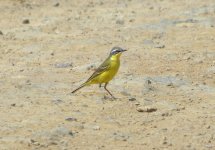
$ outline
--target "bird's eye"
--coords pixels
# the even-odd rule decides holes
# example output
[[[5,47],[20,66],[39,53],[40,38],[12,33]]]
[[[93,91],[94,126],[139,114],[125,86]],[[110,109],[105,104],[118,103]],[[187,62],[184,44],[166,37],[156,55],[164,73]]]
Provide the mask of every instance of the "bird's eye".
[[[113,49],[111,52],[112,56],[113,55],[120,53],[122,51],[119,49]]]

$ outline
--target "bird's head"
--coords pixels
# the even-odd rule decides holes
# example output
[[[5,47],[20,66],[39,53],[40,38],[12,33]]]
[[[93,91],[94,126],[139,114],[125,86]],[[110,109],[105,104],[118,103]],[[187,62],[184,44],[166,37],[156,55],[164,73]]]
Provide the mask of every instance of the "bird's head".
[[[114,56],[119,56],[123,53],[121,52],[124,52],[128,50],[118,47],[113,47],[110,53],[110,56],[116,55]]]

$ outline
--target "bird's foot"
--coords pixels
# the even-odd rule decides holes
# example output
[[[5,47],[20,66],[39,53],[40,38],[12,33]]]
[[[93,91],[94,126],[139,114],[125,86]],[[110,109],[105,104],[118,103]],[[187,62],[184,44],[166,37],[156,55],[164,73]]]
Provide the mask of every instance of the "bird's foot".
[[[104,99],[106,100],[110,100],[113,101],[117,99],[116,97],[112,96],[111,97],[104,95]]]
[[[116,100],[117,98],[113,96],[111,96],[111,99]]]

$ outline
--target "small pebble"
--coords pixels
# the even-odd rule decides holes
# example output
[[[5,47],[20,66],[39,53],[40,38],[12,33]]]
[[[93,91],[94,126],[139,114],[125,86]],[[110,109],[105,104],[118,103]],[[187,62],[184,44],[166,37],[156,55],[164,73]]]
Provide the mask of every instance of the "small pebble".
[[[136,102],[135,105],[138,106],[141,104],[138,102]]]
[[[161,116],[165,116],[165,117],[173,115],[171,113],[165,112],[167,113],[162,113]]]
[[[25,24],[29,24],[30,23],[29,19],[24,19],[22,23]]]
[[[31,144],[38,146],[40,145],[40,143],[32,139],[30,139]]]
[[[172,87],[174,87],[173,83],[167,83],[167,86]]]
[[[150,84],[152,83],[151,80],[147,79],[145,82],[145,84],[149,85]]]
[[[163,143],[164,145],[167,144],[167,141],[164,141]]]
[[[129,98],[129,101],[135,101],[137,99],[135,98]]]
[[[12,104],[10,105],[14,107],[17,105],[14,103]]]
[[[74,134],[71,130],[68,134],[71,136],[74,136]]]
[[[156,45],[155,48],[157,48],[161,49],[165,48],[165,45]]]
[[[130,19],[129,22],[134,22],[136,20],[134,19]]]
[[[54,7],[58,7],[60,4],[61,3],[58,3],[54,4]]]
[[[77,118],[69,117],[64,120],[68,121],[77,121]]]
[[[27,85],[31,85],[31,81],[29,80],[27,80],[26,83]]]
[[[138,107],[137,110],[139,112],[153,112],[157,111],[157,108],[146,106],[148,107]]]

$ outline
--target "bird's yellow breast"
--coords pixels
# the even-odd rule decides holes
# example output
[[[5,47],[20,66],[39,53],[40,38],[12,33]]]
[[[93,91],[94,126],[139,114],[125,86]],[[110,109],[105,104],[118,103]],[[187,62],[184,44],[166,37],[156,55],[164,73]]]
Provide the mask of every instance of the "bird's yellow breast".
[[[120,53],[112,56],[111,56],[108,63],[110,63],[110,66],[108,70],[104,72],[100,75],[95,78],[94,80],[94,84],[99,83],[106,83],[113,79],[113,78],[116,74],[117,73],[120,66],[120,56],[121,54]]]

